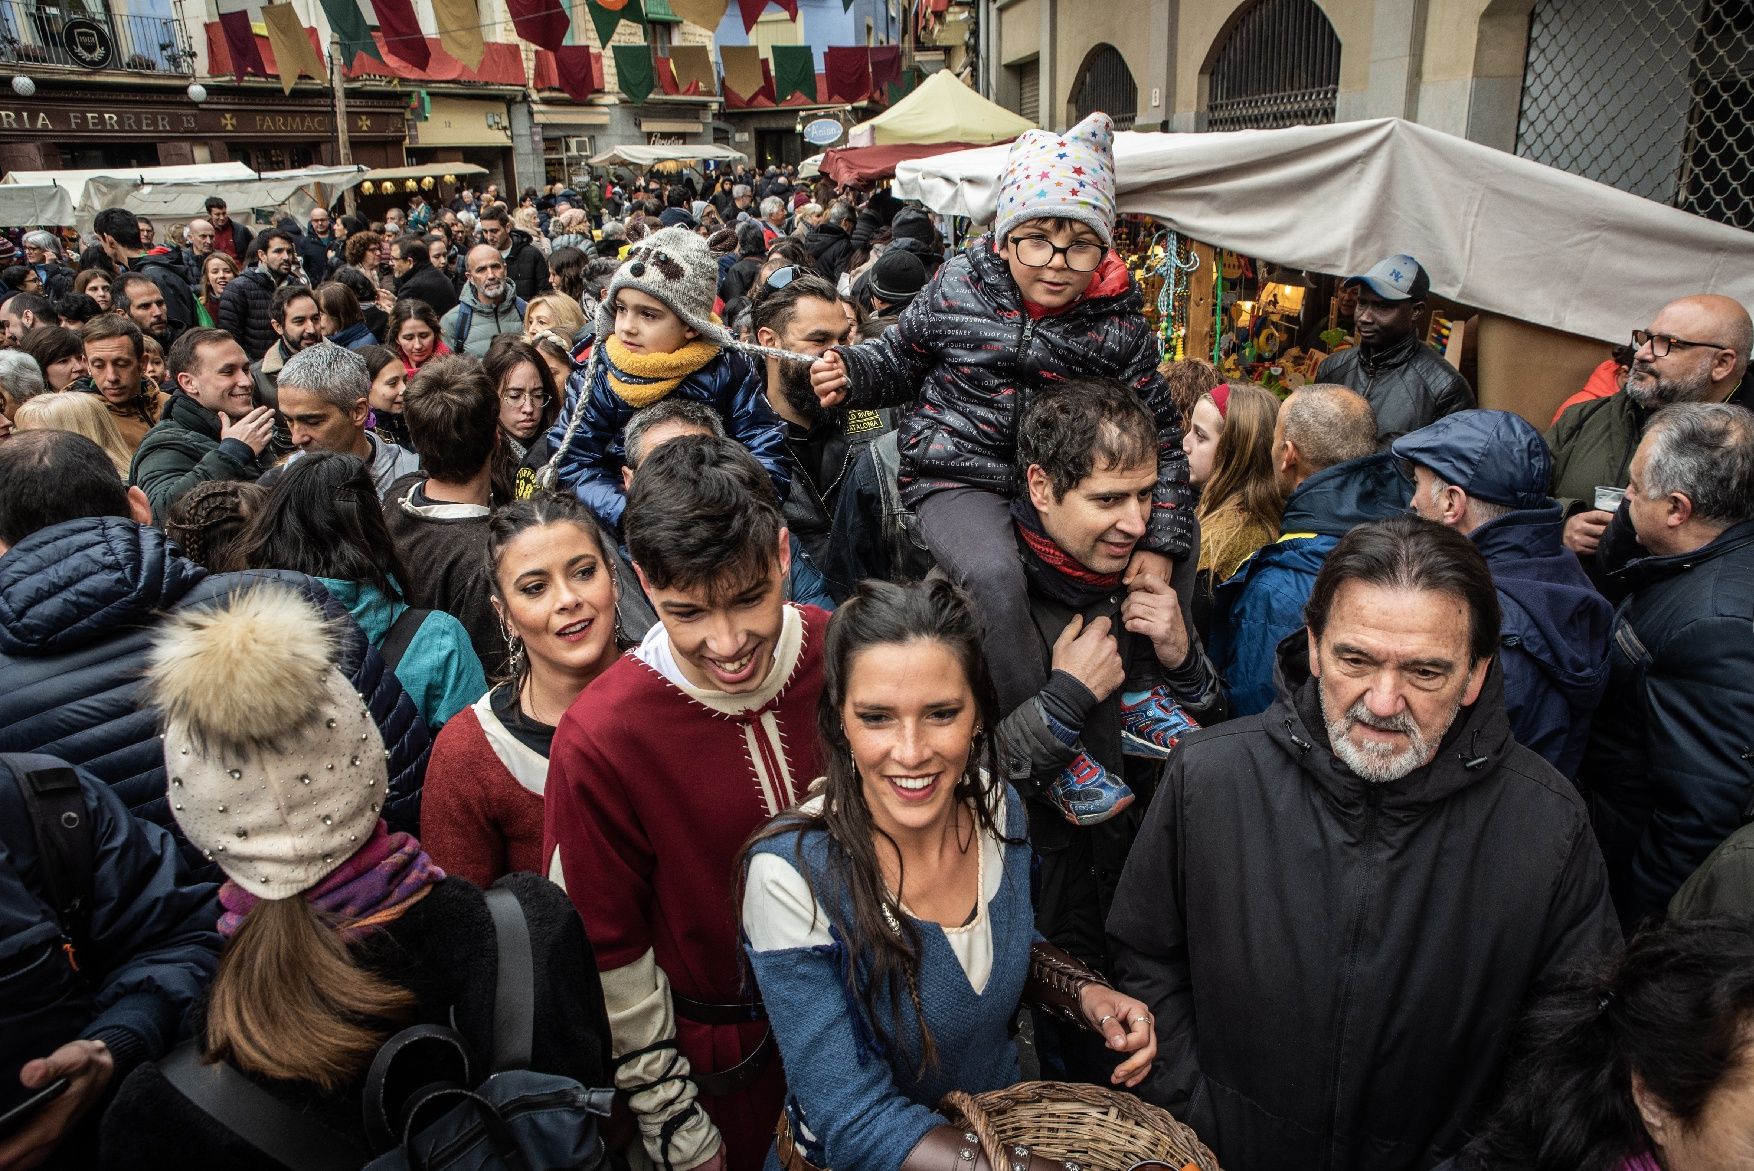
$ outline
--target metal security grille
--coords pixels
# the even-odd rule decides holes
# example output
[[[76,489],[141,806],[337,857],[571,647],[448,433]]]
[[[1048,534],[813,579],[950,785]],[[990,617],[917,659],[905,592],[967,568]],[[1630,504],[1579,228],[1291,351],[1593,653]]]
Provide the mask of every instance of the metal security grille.
[[[1074,90],[1073,102],[1077,120],[1081,120],[1093,112],[1102,111],[1110,116],[1117,130],[1131,129],[1137,114],[1137,86],[1123,56],[1111,45],[1104,44],[1097,47],[1087,61]]]
[[[1313,0],[1257,0],[1233,25],[1216,52],[1208,77],[1206,129],[1214,131],[1333,123],[1335,116],[1341,47],[1331,23]]]
[[[1018,86],[1019,98],[1017,112],[1039,124],[1048,121],[1040,107],[1039,66],[1039,59],[1033,59],[1018,68]]]
[[[1532,11],[1517,140],[1520,155],[1742,228],[1754,228],[1754,5],[1747,0],[1538,0]]]

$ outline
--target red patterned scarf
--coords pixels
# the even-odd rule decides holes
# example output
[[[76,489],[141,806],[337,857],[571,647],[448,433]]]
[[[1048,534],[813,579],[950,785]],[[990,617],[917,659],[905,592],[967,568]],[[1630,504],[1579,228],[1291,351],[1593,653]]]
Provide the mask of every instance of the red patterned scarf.
[[[399,917],[428,893],[445,875],[411,834],[391,834],[381,818],[366,844],[302,897],[332,919],[346,940],[355,940]],[[224,911],[217,926],[221,935],[229,939],[260,900],[231,881],[223,883],[219,896]]]

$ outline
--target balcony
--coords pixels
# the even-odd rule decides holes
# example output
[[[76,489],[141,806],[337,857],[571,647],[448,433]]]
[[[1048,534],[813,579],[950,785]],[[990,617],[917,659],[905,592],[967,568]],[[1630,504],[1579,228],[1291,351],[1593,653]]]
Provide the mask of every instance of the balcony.
[[[80,72],[121,72],[193,76],[195,55],[183,24],[170,16],[122,14],[35,0],[0,0],[0,68],[39,69],[52,66]],[[93,69],[93,61],[101,58],[107,44],[108,62]]]

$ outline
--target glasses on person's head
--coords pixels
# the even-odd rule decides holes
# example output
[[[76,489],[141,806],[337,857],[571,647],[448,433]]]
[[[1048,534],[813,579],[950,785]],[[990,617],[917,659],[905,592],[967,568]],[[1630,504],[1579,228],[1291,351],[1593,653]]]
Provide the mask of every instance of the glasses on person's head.
[[[1683,339],[1664,333],[1655,333],[1644,330],[1634,330],[1631,335],[1635,350],[1641,349],[1648,344],[1654,356],[1660,358],[1668,356],[1673,348],[1694,348],[1725,349],[1730,348],[1721,343]]]
[[[1106,251],[1102,245],[1079,241],[1066,246],[1057,246],[1044,237],[1029,236],[1011,239],[1018,260],[1029,267],[1040,268],[1048,267],[1056,254],[1062,256],[1068,269],[1078,272],[1094,271],[1100,264]]]
[[[503,402],[513,405],[522,405],[527,402],[539,409],[545,407],[551,399],[545,391],[537,390],[528,391],[517,389],[501,391],[501,398]]]
[[[765,287],[772,292],[785,288],[800,275],[798,265],[786,265],[772,272],[765,283]]]

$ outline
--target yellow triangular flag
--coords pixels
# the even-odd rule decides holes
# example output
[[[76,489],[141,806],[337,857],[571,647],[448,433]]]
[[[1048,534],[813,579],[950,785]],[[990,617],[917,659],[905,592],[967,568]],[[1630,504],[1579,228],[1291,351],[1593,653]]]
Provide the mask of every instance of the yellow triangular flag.
[[[444,51],[472,70],[478,69],[484,53],[484,41],[480,15],[475,0],[433,0],[433,7],[440,41]]]
[[[274,54],[283,90],[289,94],[300,74],[321,81],[327,79],[327,70],[312,44],[293,5],[289,3],[265,4],[260,10],[268,39]]]
[[[670,9],[683,20],[711,31],[716,30],[726,11],[728,0],[670,0]]]

